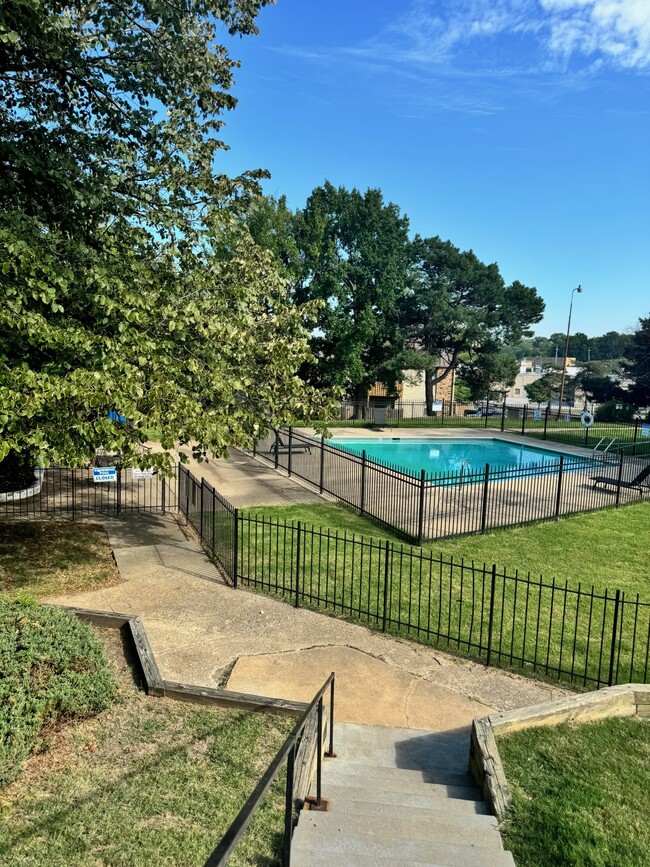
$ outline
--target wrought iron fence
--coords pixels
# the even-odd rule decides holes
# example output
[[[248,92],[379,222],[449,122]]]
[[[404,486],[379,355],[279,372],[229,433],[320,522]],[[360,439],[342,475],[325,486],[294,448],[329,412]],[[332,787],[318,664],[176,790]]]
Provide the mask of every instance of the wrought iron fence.
[[[647,682],[650,676],[650,603],[619,590],[600,590],[489,565],[439,556],[418,548],[242,513],[219,497],[222,532],[215,535],[208,530],[214,491],[183,469],[185,489],[196,492],[193,506],[191,492],[178,505],[233,583],[282,598],[289,603],[346,618],[378,630],[457,652],[487,664],[536,674],[590,688],[630,681]],[[203,514],[199,506],[203,490]]]
[[[42,478],[40,489],[27,495],[7,494],[0,501],[0,517],[11,518],[44,516],[73,518],[87,514],[100,514],[115,516],[135,511],[165,512],[176,508],[176,476],[167,477],[153,473],[140,473],[129,468],[117,468],[111,481],[97,481],[92,468],[71,468],[54,465],[41,470]]]
[[[460,469],[455,471],[427,475],[423,469],[418,475],[368,458],[364,450],[351,451],[348,445],[345,451],[329,445],[325,439],[306,436],[289,429],[269,433],[257,443],[254,452],[260,458],[317,487],[320,493],[325,493],[417,542],[449,536],[483,532],[487,529],[515,525],[613,506],[637,500],[650,491],[648,478],[635,484],[648,465],[648,458],[624,454],[597,453],[543,458],[540,463],[523,467],[484,467],[477,471]]]

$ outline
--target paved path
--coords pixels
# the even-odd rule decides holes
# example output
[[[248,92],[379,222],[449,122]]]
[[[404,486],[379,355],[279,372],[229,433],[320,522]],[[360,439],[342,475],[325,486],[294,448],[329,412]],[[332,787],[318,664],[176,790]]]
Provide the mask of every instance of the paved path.
[[[132,515],[122,520],[109,519],[104,523],[124,582],[112,587],[76,595],[51,597],[48,601],[81,607],[141,615],[164,678],[209,686],[226,686],[235,690],[297,700],[309,700],[332,669],[337,673],[337,719],[343,722],[388,725],[434,731],[466,728],[472,719],[495,710],[508,709],[545,701],[567,694],[566,690],[458,659],[437,650],[375,633],[364,627],[292,606],[246,590],[234,590],[227,585],[196,542],[188,540],[172,516]]]
[[[212,459],[200,463],[190,458],[188,467],[199,480],[202,476],[224,497],[236,507],[248,507],[260,505],[278,505],[298,503],[325,502],[329,501],[297,480],[276,472],[272,466],[267,465],[236,449],[230,449],[230,460]]]

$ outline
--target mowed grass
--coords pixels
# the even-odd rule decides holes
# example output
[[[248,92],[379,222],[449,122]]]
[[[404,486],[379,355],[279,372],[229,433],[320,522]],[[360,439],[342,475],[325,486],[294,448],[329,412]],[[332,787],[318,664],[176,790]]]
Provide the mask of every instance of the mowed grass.
[[[29,760],[19,778],[0,793],[0,863],[9,867],[88,867],[99,864],[138,867],[202,864],[221,838],[285,738],[293,722],[290,717],[206,707],[145,696],[137,686],[123,656],[120,637],[117,631],[97,630],[107,646],[120,683],[118,698],[110,708],[93,718],[49,733],[47,750]],[[231,858],[230,865],[269,865],[277,864],[283,826],[284,784],[279,779]]]
[[[121,580],[113,558],[106,533],[101,526],[88,523],[71,523],[59,521],[16,520],[0,522],[0,591],[14,597],[23,593],[38,598],[50,595],[82,592],[116,584]]]
[[[563,867],[643,867],[650,862],[650,722],[633,718],[614,718],[602,722],[531,729],[497,738],[513,800],[504,830],[504,846],[512,851],[518,867],[536,867],[545,864]]]
[[[483,535],[468,535],[425,543],[421,549],[458,561],[494,564],[510,572],[531,573],[531,577],[568,581],[573,588],[580,584],[589,589],[593,584],[598,591],[619,589],[650,602],[650,501],[634,505],[565,517],[559,520],[491,531]],[[400,536],[341,505],[316,503],[287,506],[258,507],[246,510],[246,514],[270,517],[276,520],[292,522],[301,521],[304,526],[315,526],[350,536],[354,534],[383,541],[389,540],[398,545],[406,544]]]

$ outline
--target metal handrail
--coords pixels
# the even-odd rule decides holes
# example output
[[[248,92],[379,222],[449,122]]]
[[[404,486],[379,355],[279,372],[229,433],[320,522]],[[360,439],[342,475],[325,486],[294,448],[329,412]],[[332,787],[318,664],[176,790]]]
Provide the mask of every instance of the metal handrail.
[[[329,747],[324,756],[334,756],[333,743],[334,699],[335,673],[332,672],[297,722],[244,805],[227,830],[218,845],[205,862],[204,867],[222,867],[226,865],[233,850],[246,830],[255,812],[262,802],[268,790],[278,774],[286,758],[287,761],[287,775],[285,809],[285,828],[282,861],[283,867],[289,867],[293,819],[294,764],[298,746],[298,741],[313,711],[317,708],[318,718],[317,743],[317,792],[316,805],[321,806],[321,766],[322,762],[321,749],[323,706],[323,696],[329,686],[330,692]]]

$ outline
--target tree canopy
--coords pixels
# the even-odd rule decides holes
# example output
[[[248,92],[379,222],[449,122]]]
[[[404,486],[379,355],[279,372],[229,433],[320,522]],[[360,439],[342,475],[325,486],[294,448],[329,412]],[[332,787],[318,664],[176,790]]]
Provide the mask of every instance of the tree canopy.
[[[166,449],[179,441],[193,444],[197,452],[224,453],[227,445],[248,445],[259,430],[308,413],[318,399],[294,374],[309,357],[307,324],[316,309],[294,306],[271,255],[256,246],[238,217],[264,172],[254,171],[231,180],[216,170],[223,112],[236,104],[229,91],[236,64],[215,40],[219,26],[233,35],[255,34],[255,15],[267,0],[211,0],[180,4],[148,0],[81,2],[77,0],[6,0],[0,11],[0,271],[4,299],[0,313],[0,459],[11,448],[74,464],[87,461],[98,446],[120,450],[133,460],[146,427],[159,429]],[[127,418],[127,425],[108,417],[111,411]]]
[[[640,318],[637,330],[633,333],[631,344],[628,350],[629,363],[626,367],[627,374],[634,382],[629,390],[632,402],[639,407],[650,407],[650,316],[646,318]]]
[[[438,238],[422,238],[417,235],[413,242],[414,278],[404,300],[409,365],[424,371],[428,404],[432,399],[432,386],[448,376],[453,368],[458,368],[473,394],[484,396],[488,394],[492,383],[503,381],[512,382],[516,373],[516,365],[509,360],[496,358],[503,343],[511,343],[530,333],[529,325],[541,319],[545,304],[535,290],[516,281],[507,287],[496,263],[486,265],[471,251],[462,251],[450,242]]]

